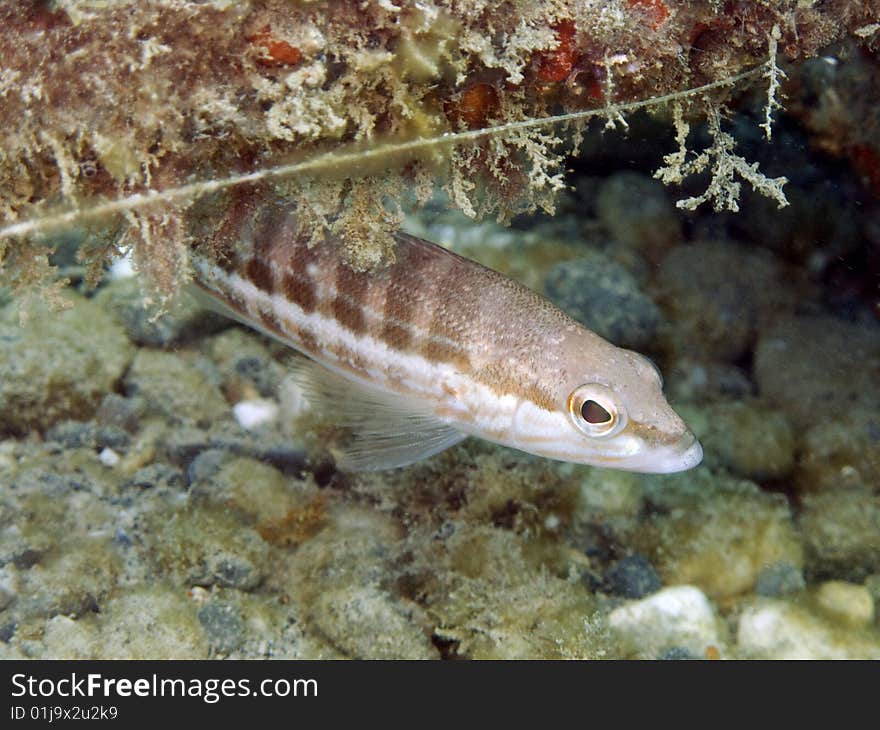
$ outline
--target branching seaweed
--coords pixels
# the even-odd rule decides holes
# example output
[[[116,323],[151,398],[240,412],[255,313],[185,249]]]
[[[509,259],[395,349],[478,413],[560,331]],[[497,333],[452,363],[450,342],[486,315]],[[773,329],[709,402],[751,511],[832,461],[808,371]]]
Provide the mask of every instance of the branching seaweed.
[[[360,168],[373,169],[377,162],[387,161],[389,165],[397,165],[400,160],[428,156],[433,152],[447,152],[455,148],[497,137],[504,137],[560,124],[607,116],[608,108],[592,109],[514,122],[461,132],[452,132],[401,142],[380,143],[366,147],[358,144],[351,149],[338,149],[297,162],[267,167],[247,173],[199,181],[163,190],[148,190],[110,201],[18,221],[0,228],[0,241],[64,228],[73,224],[97,220],[129,211],[160,208],[164,206],[186,204],[206,195],[238,186],[310,176],[346,169],[351,176]],[[700,86],[656,97],[615,105],[615,112],[621,114],[701,96],[715,90],[733,86],[742,81],[762,75],[766,67],[762,65],[728,78]]]
[[[689,176],[709,170],[711,174],[711,181],[705,192],[699,195],[677,201],[676,205],[681,209],[694,210],[705,202],[711,202],[715,210],[738,211],[741,185],[737,177],[751,184],[754,190],[776,201],[780,208],[789,204],[782,189],[787,181],[786,177],[768,178],[759,171],[757,163],[751,163],[734,153],[737,141],[721,128],[721,110],[710,106],[707,110],[708,132],[712,139],[712,145],[691,159],[687,159],[688,152],[685,142],[688,132],[688,126],[681,116],[680,107],[676,113],[676,136],[679,146],[678,150],[664,157],[665,165],[657,170],[654,176],[666,184],[679,183]]]

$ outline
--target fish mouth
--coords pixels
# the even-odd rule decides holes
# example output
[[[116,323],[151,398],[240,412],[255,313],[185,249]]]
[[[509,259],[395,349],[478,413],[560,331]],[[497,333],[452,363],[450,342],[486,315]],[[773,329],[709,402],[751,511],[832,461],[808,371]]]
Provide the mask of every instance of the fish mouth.
[[[701,463],[703,456],[703,451],[700,443],[692,432],[688,431],[673,445],[652,449],[632,459],[622,460],[614,467],[636,472],[659,474],[666,474],[686,471]]]
[[[700,464],[703,457],[703,452],[702,447],[694,434],[689,431],[682,438],[673,450],[678,453],[678,468],[672,469],[667,473],[688,470]]]

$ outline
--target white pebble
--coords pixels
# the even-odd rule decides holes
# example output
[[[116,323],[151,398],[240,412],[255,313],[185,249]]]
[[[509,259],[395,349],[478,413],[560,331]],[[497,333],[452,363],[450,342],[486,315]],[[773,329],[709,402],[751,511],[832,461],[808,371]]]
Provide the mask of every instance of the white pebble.
[[[113,449],[106,447],[98,454],[99,461],[105,466],[113,468],[120,460],[120,456]]]
[[[870,625],[874,620],[874,600],[869,590],[864,586],[841,581],[828,581],[819,586],[816,595],[817,604],[830,616],[850,626],[858,627]]]
[[[233,406],[233,412],[236,419],[243,428],[250,430],[257,428],[276,419],[278,415],[278,405],[274,401],[263,399],[242,400]]]
[[[113,261],[109,268],[109,278],[113,280],[130,278],[136,275],[133,265],[131,251]]]
[[[745,609],[740,616],[736,640],[743,658],[808,659],[845,659],[849,658],[880,659],[880,643],[859,632],[835,629],[800,607],[781,601],[765,599]]]
[[[686,585],[666,588],[645,598],[622,605],[609,613],[608,622],[619,638],[632,647],[639,655],[655,658],[663,651],[674,647],[683,648],[699,657],[704,657],[712,647],[720,651],[724,645],[719,630],[719,622],[710,601],[698,588]]]

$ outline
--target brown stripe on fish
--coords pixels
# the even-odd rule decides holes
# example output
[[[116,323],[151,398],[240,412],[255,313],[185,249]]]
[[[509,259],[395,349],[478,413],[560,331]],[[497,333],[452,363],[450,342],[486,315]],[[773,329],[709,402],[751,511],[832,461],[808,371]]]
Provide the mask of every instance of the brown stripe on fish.
[[[366,333],[367,325],[364,313],[364,304],[370,285],[368,275],[354,271],[339,257],[336,262],[334,277],[335,294],[331,306],[332,314],[340,324],[352,332],[359,335]]]
[[[443,267],[438,266],[436,260],[430,264],[436,275],[435,283],[430,293],[430,318],[427,328],[427,334],[422,343],[421,354],[430,361],[450,363],[463,370],[469,369],[471,363],[465,343],[467,335],[465,328],[472,323],[477,312],[480,291],[473,287],[462,286],[462,280],[468,281],[467,273],[460,264],[458,257],[449,257],[443,261]]]
[[[412,319],[420,303],[419,297],[412,295],[411,280],[415,263],[409,260],[398,260],[384,279],[384,305],[382,311],[383,323],[379,337],[393,348],[403,351],[408,349],[414,338]]]
[[[317,283],[309,272],[318,259],[316,248],[311,248],[303,241],[299,239],[293,239],[277,246],[273,252],[272,256],[281,278],[279,289],[287,300],[299,306],[305,314],[311,314],[317,307],[319,299]]]
[[[246,261],[243,274],[245,278],[255,285],[259,289],[270,295],[274,292],[274,277],[270,265],[258,256],[254,256]]]
[[[289,269],[285,269],[282,276],[282,290],[286,299],[301,308],[306,315],[313,312],[317,305],[317,294],[314,281],[305,273]]]

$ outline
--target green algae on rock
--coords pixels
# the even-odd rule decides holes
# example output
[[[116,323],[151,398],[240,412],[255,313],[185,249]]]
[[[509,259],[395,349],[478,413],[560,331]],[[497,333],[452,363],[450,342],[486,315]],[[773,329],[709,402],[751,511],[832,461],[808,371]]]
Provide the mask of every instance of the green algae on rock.
[[[24,434],[31,430],[44,430],[62,419],[87,419],[92,416],[106,393],[115,389],[132,357],[132,350],[121,328],[103,308],[79,295],[67,293],[63,300],[71,306],[60,312],[50,312],[44,307],[32,312],[27,327],[21,326],[16,305],[8,305],[0,311],[0,342],[4,351],[0,362],[0,434]]]
[[[150,413],[175,423],[184,423],[210,425],[225,418],[231,418],[231,410],[218,388],[197,365],[166,352],[142,349],[137,353],[125,375],[124,384],[128,396],[142,399]]]
[[[267,574],[270,555],[268,547],[257,532],[241,524],[224,510],[214,510],[204,507],[197,511],[189,510],[170,516],[153,517],[147,533],[156,570],[161,574],[173,576],[184,585],[217,586],[233,587],[245,591],[255,589]]]
[[[875,571],[880,563],[880,496],[864,488],[849,488],[828,491],[804,497],[799,523],[805,546],[805,566],[809,574],[822,578],[834,577],[847,580],[860,581]]]
[[[19,13],[13,4],[0,7],[4,70],[0,115],[7,154],[0,165],[0,212],[12,223],[0,230],[0,259],[19,288],[44,282],[53,272],[38,244],[24,235],[85,218],[107,227],[107,218],[126,213],[126,241],[141,272],[164,297],[176,292],[187,276],[187,210],[198,198],[262,179],[279,185],[267,194],[297,198],[311,229],[330,228],[345,238],[344,253],[350,265],[364,271],[393,257],[391,234],[402,218],[390,199],[411,188],[423,203],[438,184],[446,187],[455,206],[472,216],[494,214],[506,220],[522,211],[553,210],[555,193],[562,189],[564,135],[547,119],[557,106],[577,116],[562,118],[579,134],[587,117],[625,126],[624,113],[673,101],[679,151],[666,155],[659,176],[670,184],[711,165],[714,178],[705,194],[684,200],[685,208],[710,199],[718,207],[737,209],[742,179],[783,205],[782,178],[769,179],[733,151],[735,140],[720,127],[720,109],[734,81],[761,78],[768,83],[763,128],[770,137],[772,113],[778,109],[781,55],[800,60],[847,34],[864,45],[871,40],[859,34],[876,15],[876,3],[805,3],[787,0],[768,13],[764,3],[719,4],[666,1],[658,19],[640,3],[523,2],[430,0],[402,8],[387,2],[290,3],[262,0],[235,3],[135,2],[112,3],[72,0]],[[686,148],[689,125],[683,108],[697,97],[706,107],[712,144],[695,157]],[[118,248],[102,239],[83,254],[95,272]],[[90,202],[59,213],[51,207],[60,199]],[[262,161],[254,171],[243,161]]]
[[[735,475],[759,482],[778,480],[787,477],[795,468],[795,432],[786,416],[764,403],[752,399],[712,403],[699,408],[686,406],[679,409],[703,445],[706,456],[704,463],[709,468],[725,467]]]
[[[691,584],[700,588],[711,598],[720,600],[750,591],[764,566],[783,561],[798,566],[803,563],[802,549],[790,509],[782,496],[764,493],[756,484],[699,469],[685,474],[644,480],[649,516],[646,521],[631,525],[626,535],[627,542],[652,559],[666,584]]]

